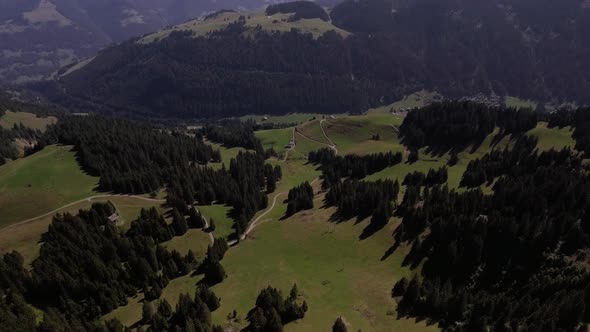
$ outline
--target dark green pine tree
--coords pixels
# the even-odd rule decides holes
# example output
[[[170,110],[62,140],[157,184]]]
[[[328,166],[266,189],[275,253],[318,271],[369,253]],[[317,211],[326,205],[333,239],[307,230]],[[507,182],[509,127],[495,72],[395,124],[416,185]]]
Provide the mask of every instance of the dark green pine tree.
[[[335,322],[332,328],[332,332],[347,332],[347,328],[344,322],[341,317],[338,317]]]
[[[415,149],[411,151],[408,157],[408,163],[412,164],[413,163],[417,162],[419,159],[419,154],[418,150],[415,150]]]
[[[174,230],[174,231],[177,236],[181,236],[185,234],[188,230],[188,225],[186,220],[176,208],[174,208],[172,212],[172,219],[173,217],[172,226]]]
[[[195,207],[192,207],[189,211],[188,225],[192,228],[203,228],[204,226],[203,217]]]
[[[248,322],[250,323],[249,328],[250,331],[255,332],[262,332],[266,326],[267,324],[267,320],[265,316],[264,312],[260,307],[256,307],[253,311],[250,312],[247,318]]]
[[[267,315],[267,323],[265,331],[272,332],[282,332],[283,330],[283,326],[280,315],[277,312],[273,307]]]
[[[165,299],[163,299],[159,301],[158,309],[157,311],[161,316],[165,318],[169,318],[172,314],[172,308],[168,301]]]
[[[155,312],[154,308],[152,303],[148,301],[144,301],[142,309],[142,321],[147,324],[151,322],[154,316]]]
[[[217,261],[215,262],[209,263],[207,267],[206,266],[205,276],[205,280],[208,285],[212,286],[222,282],[227,276],[224,269],[221,264]]]

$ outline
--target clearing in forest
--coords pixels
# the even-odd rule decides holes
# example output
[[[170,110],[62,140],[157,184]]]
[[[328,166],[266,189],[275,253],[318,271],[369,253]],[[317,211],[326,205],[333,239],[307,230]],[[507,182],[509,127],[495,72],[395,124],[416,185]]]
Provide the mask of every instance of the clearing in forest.
[[[2,212],[0,216],[0,228],[19,222],[23,220],[41,215],[68,204],[97,194],[94,190],[98,183],[98,178],[90,176],[83,172],[76,160],[75,154],[70,146],[48,146],[43,150],[28,157],[9,162],[0,167],[0,204]]]

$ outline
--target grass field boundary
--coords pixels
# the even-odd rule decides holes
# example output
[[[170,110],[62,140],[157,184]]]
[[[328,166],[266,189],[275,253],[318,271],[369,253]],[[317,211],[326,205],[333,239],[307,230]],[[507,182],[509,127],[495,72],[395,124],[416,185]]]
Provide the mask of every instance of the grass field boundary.
[[[306,139],[314,142],[328,147],[334,149],[334,146],[331,145],[327,143],[323,142],[320,141],[313,138],[307,136],[302,133],[298,130],[297,129],[297,134],[298,134],[304,138]]]
[[[95,199],[114,197],[131,197],[142,200],[160,203],[164,203],[166,200],[148,198],[140,196],[132,195],[111,195],[107,194],[105,195],[97,195],[85,198],[65,205],[61,207],[47,213],[31,218],[25,220],[17,223],[12,224],[1,229],[0,228],[0,232],[19,226],[30,223],[43,218],[57,213],[62,210],[82,202],[87,201],[89,202]]]
[[[323,126],[323,123],[327,120],[323,119],[320,122],[320,128],[323,134],[328,141],[331,144],[331,148],[336,152],[334,153],[338,154],[338,150],[336,144],[330,139],[325,130]]]
[[[209,229],[209,223],[205,215],[202,214],[200,210],[199,209],[199,213],[201,213],[201,217],[203,221],[205,226],[205,230]],[[211,244],[214,244],[215,240],[214,236],[214,232],[212,231],[207,232],[207,233],[209,237]]]

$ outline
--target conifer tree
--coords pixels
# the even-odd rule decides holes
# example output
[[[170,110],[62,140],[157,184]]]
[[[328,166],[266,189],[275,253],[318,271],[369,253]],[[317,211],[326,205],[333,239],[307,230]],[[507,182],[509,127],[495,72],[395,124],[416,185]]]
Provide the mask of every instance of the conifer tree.
[[[332,332],[347,332],[347,328],[344,322],[341,317],[338,317],[335,322],[332,328]]]

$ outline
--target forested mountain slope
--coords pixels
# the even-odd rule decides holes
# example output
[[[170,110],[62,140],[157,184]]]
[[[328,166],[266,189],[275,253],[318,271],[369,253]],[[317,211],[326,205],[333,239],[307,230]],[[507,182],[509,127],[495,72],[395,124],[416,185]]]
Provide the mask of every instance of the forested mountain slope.
[[[188,20],[219,9],[259,9],[266,5],[266,0],[201,0],[197,1],[183,0],[108,0],[104,1],[86,0],[1,0],[0,5],[0,77],[0,82],[20,82],[38,79],[53,72],[60,67],[92,55],[105,46]]]
[[[43,87],[54,100],[68,105],[85,106],[128,114],[186,118],[217,117],[257,113],[264,114],[279,114],[291,112],[362,112],[372,106],[390,103],[409,93],[422,89],[437,90],[449,98],[478,94],[520,97],[557,103],[573,101],[583,104],[590,100],[590,35],[584,32],[590,29],[590,9],[587,2],[575,0],[551,1],[510,0],[442,1],[424,0],[402,1],[366,0],[345,2],[330,11],[331,21],[324,21],[320,18],[306,19],[293,14],[228,14],[177,27],[150,39],[132,40],[105,50],[90,63],[65,72],[54,87]]]

